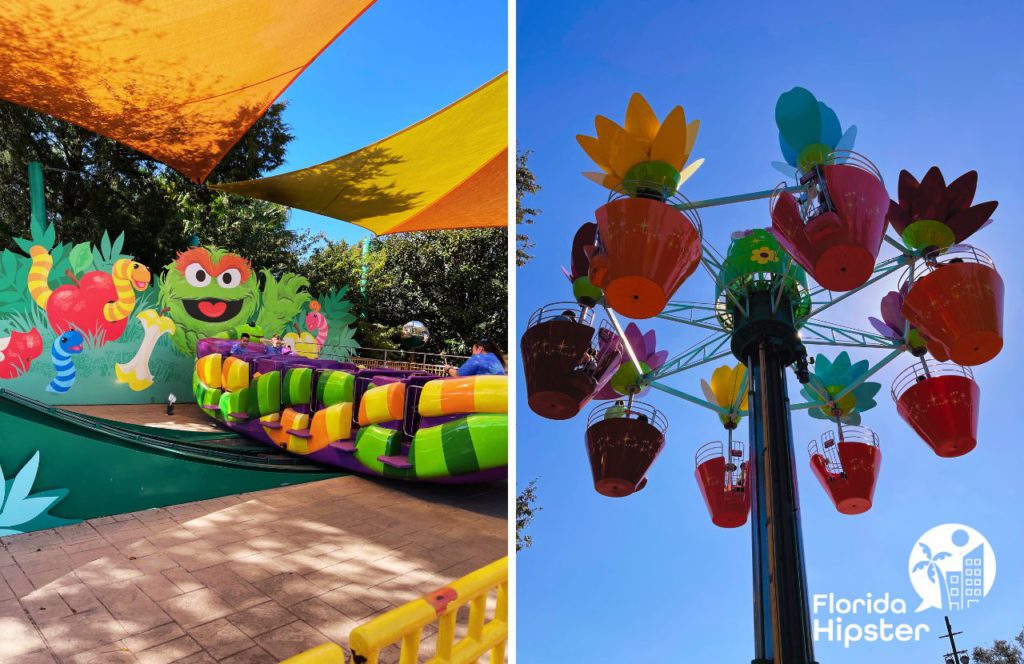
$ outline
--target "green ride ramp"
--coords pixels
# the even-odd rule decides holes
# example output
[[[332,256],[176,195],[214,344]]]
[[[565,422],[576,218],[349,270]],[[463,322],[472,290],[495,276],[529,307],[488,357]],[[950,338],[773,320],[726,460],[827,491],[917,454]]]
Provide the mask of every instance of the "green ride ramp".
[[[189,440],[182,436],[166,436],[166,430],[114,422],[66,411],[0,388],[0,467],[4,482],[0,522],[0,536],[74,523],[86,519],[331,478],[341,474],[226,432],[222,439]]]

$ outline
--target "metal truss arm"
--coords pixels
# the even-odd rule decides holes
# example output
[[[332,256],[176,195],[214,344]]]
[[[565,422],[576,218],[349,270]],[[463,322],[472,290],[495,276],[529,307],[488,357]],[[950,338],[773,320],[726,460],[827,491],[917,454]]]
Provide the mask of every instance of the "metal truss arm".
[[[805,345],[815,345],[849,347],[890,349],[895,348],[903,348],[903,342],[893,340],[878,334],[867,332],[853,328],[824,321],[806,321],[801,329],[801,339]]]
[[[723,332],[718,332],[709,336],[694,346],[668,361],[656,370],[645,376],[645,381],[659,380],[664,378],[730,355],[731,351],[728,345],[731,339],[730,335]]]

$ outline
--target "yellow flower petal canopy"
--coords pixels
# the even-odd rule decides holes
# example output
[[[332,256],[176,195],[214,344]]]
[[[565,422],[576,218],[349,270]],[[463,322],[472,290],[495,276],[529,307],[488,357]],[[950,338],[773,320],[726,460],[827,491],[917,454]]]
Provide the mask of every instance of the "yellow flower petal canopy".
[[[699,119],[688,123],[682,106],[675,106],[661,123],[643,95],[634,92],[627,107],[624,128],[602,115],[595,118],[596,137],[577,134],[577,140],[582,148],[607,177],[603,179],[592,173],[583,173],[586,177],[609,188],[619,187],[624,180],[643,179],[644,173],[635,167],[655,162],[680,175],[676,187],[681,186],[705,160],[697,160],[687,166],[700,126]]]
[[[742,389],[742,392],[737,411],[745,411],[748,407],[748,397],[745,384],[746,368],[742,363],[735,366],[723,365],[714,370],[710,384],[701,379],[702,390],[708,401],[726,409],[731,410],[736,403]],[[738,423],[740,418],[735,415],[719,415],[722,422],[727,425]]]
[[[408,231],[505,226],[508,222],[508,199],[507,72],[435,114],[387,138],[359,150],[315,166],[267,178],[213,186],[218,190],[274,202],[350,222],[380,235]]]
[[[135,0],[20,0],[4,3],[0,21],[0,98],[64,119],[136,149],[200,183],[265,110],[318,55],[372,4],[373,0]]]

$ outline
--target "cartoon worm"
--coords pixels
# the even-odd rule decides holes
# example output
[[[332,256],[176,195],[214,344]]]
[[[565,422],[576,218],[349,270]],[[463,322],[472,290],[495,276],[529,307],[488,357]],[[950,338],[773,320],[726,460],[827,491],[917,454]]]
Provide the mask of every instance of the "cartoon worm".
[[[30,254],[32,261],[28,277],[28,286],[30,294],[35,303],[45,310],[52,291],[48,285],[48,277],[53,264],[52,258],[43,246],[36,245],[30,248]]]
[[[116,322],[128,318],[135,306],[135,290],[143,291],[147,288],[151,279],[150,271],[143,265],[128,259],[120,259],[114,263],[111,274],[117,295],[117,300],[104,306],[103,313],[106,320],[110,322]]]
[[[114,263],[111,275],[112,281],[117,295],[117,299],[104,305],[103,314],[106,321],[116,322],[126,319],[135,307],[135,290],[144,290],[150,283],[151,273],[144,265],[128,259],[120,259]],[[44,310],[53,291],[49,288],[48,279],[54,261],[44,247],[36,245],[29,250],[32,261],[28,278],[28,286],[31,297]]]
[[[47,386],[46,391],[54,393],[66,393],[74,384],[76,377],[76,372],[72,356],[82,352],[84,339],[81,333],[72,329],[59,336],[53,343],[51,350],[51,358],[57,375]]]

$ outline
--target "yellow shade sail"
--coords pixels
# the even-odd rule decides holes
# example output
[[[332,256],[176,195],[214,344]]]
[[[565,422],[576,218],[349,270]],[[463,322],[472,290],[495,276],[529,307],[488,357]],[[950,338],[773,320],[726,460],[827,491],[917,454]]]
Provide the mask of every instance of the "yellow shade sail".
[[[196,181],[203,181],[228,151],[295,78],[371,4],[373,0],[135,0],[20,0],[4,3],[0,21],[0,98],[61,118],[132,147],[168,165]]]
[[[507,73],[502,74],[473,92],[427,118],[383,140],[327,162],[288,173],[255,180],[215,185],[215,189],[297,208],[350,222],[381,235],[399,232],[478,227],[500,227],[508,224],[508,200]]]

